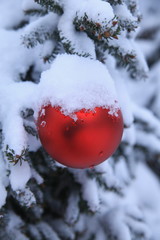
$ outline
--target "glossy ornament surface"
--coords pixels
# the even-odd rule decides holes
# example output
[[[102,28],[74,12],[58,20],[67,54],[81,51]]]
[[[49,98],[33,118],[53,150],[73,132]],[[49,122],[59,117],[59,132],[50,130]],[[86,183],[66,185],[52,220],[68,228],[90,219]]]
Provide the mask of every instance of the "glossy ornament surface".
[[[61,107],[52,107],[51,105],[42,107],[39,113],[39,116],[37,122],[37,127],[40,139],[43,146],[52,158],[66,166],[74,168],[87,168],[92,167],[99,164],[111,156],[115,151],[120,143],[123,131],[123,120],[122,115],[120,110],[114,115],[109,114],[110,109],[105,109],[100,107],[96,107],[93,111],[87,111],[83,109],[75,113],[77,119],[76,121],[69,116],[65,116],[61,111]]]

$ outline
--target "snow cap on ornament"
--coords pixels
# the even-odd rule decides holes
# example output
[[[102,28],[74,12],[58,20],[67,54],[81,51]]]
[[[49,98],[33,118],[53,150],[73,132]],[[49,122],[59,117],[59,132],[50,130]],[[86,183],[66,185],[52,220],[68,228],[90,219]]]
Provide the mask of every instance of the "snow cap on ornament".
[[[121,140],[123,129],[123,121],[121,112],[118,103],[114,83],[110,75],[105,66],[97,60],[93,60],[75,55],[61,54],[55,59],[50,69],[42,73],[41,80],[39,85],[40,101],[37,120],[37,127],[40,139],[42,144],[48,153],[57,161],[67,166],[75,168],[86,168],[94,166],[102,162],[113,154],[118,146]]]

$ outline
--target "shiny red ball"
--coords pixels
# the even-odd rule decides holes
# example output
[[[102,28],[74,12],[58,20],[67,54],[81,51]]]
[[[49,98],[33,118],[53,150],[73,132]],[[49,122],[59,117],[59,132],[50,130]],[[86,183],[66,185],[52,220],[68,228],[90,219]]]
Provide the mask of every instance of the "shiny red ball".
[[[73,120],[70,116],[66,116],[62,113],[60,108],[54,107],[49,105],[42,108],[39,114],[37,125],[39,136],[42,144],[46,150],[52,157],[52,158],[66,166],[74,168],[85,168],[92,167],[102,162],[111,156],[115,151],[120,143],[122,135],[123,129],[123,122],[122,115],[120,110],[118,111],[116,116],[109,114],[109,109],[104,109],[100,107],[96,107],[93,111],[87,111],[83,109],[75,113],[77,120]]]

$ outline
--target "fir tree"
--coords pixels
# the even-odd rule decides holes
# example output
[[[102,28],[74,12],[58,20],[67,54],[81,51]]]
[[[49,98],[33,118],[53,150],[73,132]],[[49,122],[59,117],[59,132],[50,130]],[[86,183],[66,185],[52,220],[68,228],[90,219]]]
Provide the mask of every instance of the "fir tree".
[[[160,101],[159,87],[160,47],[160,28],[159,21],[160,7],[159,0],[145,1],[139,5],[137,0],[85,0],[81,1],[69,0],[23,0],[23,5],[21,0],[1,0],[0,7],[0,54],[1,58],[0,69],[0,222],[0,240],[68,240],[159,240],[160,233],[159,226],[160,220],[159,216],[160,210],[159,204],[160,196],[159,174],[160,164],[160,115],[159,111]],[[124,121],[124,132],[121,144],[115,153],[106,161],[92,169],[75,169],[63,166],[54,160],[44,149],[40,142],[35,121],[36,110],[41,102],[40,92],[42,75],[44,71],[50,69],[52,65],[59,55],[65,53],[71,55],[79,56],[84,59],[97,60],[106,68],[114,81]]]

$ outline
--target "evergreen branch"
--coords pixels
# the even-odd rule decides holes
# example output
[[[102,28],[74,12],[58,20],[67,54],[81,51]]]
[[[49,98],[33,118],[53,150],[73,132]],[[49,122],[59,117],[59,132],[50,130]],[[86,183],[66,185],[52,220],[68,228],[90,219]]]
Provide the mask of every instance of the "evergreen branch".
[[[1,122],[0,125],[0,148],[1,150],[3,140],[3,136],[1,126]]]
[[[122,31],[123,30],[127,29],[128,32],[135,31],[135,30],[138,26],[138,21],[130,21],[127,19],[128,20],[123,20],[119,19],[119,23],[121,27]]]
[[[56,218],[53,220],[51,217],[50,221],[53,228],[56,232],[60,238],[61,239],[67,239],[65,240],[69,239],[67,240],[72,239],[76,239],[74,238],[75,236],[73,228],[71,228],[68,224],[64,222],[64,220]]]
[[[30,117],[33,116],[34,112],[33,109],[27,108],[25,110],[21,111],[21,116],[25,119]]]
[[[116,61],[117,60],[119,66],[126,67],[130,64],[131,66],[135,61],[136,55],[134,51],[126,52],[118,46],[108,46],[110,45],[106,46],[107,51],[108,49],[109,54],[113,55],[112,56],[116,57]]]
[[[58,17],[56,14],[50,13],[46,15],[37,19],[36,21],[30,23],[28,27],[26,28],[22,37],[22,43],[26,45],[26,47],[35,47],[39,42],[39,44],[43,44],[46,40],[53,38],[54,38],[54,34],[56,31],[58,19]]]
[[[13,27],[14,30],[16,30],[24,28],[28,23],[28,21],[26,20],[22,20],[21,22],[14,26]]]
[[[76,50],[71,40],[68,39],[64,36],[63,36],[62,32],[59,32],[61,42],[62,42],[64,49],[66,52],[66,53],[73,54],[84,57],[90,57],[92,56],[88,53],[83,51],[80,52],[76,51]]]
[[[28,188],[30,187],[24,187],[26,188],[22,190],[12,191],[12,195],[18,202],[21,206],[28,208],[32,207],[36,204],[36,200],[34,195],[30,189]]]
[[[83,17],[79,18],[77,14],[73,22],[73,23],[75,26],[76,30],[82,32],[86,32],[89,37],[94,40],[97,41],[101,40],[102,38],[106,39],[110,38],[110,39],[114,38],[118,38],[117,35],[119,34],[120,30],[120,26],[118,22],[118,20],[115,16],[111,21],[107,21],[103,23],[103,25],[90,19],[89,18],[87,14],[85,13]]]
[[[42,26],[32,31],[28,34],[23,35],[22,38],[22,42],[27,48],[31,48],[35,47],[38,43],[41,44],[42,44],[47,40],[53,37],[53,32],[46,31],[45,27],[42,27]]]
[[[96,49],[96,59],[103,63],[104,65],[106,58],[105,53],[101,48],[100,46],[96,46],[95,51]]]
[[[27,133],[33,136],[35,136],[38,140],[38,133],[37,132],[33,127],[24,125],[24,127]]]
[[[40,231],[38,230],[36,225],[34,224],[28,224],[28,225],[27,229],[28,227],[27,231],[28,235],[29,235],[30,239],[35,239],[36,240],[40,239],[41,240],[42,238]]]
[[[130,73],[131,78],[139,80],[137,79],[147,79],[148,77],[148,72],[147,72],[142,68],[139,66],[140,63],[138,59],[136,57],[135,61],[132,61],[131,64],[128,65],[127,69]]]
[[[108,51],[108,53],[115,57],[117,61],[118,66],[123,67],[128,67],[130,64],[130,71],[132,68],[133,65],[134,67],[136,60],[135,61],[136,56],[136,53],[133,51],[124,51],[120,46],[112,44],[112,40],[110,43],[105,40],[102,40],[98,42],[97,41],[96,48],[98,48],[100,52]]]
[[[113,186],[109,187],[103,178],[103,176],[101,175],[105,174],[101,172],[97,172],[94,170],[90,171],[89,169],[87,172],[88,177],[92,179],[95,178],[100,187],[102,187],[104,190],[114,192],[121,196],[123,195],[122,190],[121,188],[117,186]]]
[[[41,234],[42,234],[44,240],[53,240],[51,239],[56,240],[60,240],[59,236],[58,235],[50,225],[48,222],[40,221],[42,222],[39,222],[36,226]]]
[[[35,2],[41,5],[41,6],[46,8],[47,10],[48,11],[56,13],[59,15],[62,15],[63,13],[63,9],[59,1],[60,0],[46,0],[48,1],[42,0],[34,0]]]
[[[28,148],[25,149],[25,148],[22,150],[20,155],[17,155],[13,149],[10,149],[8,145],[7,144],[6,149],[4,152],[9,162],[14,164],[15,166],[17,163],[21,163],[19,164],[22,165],[22,161],[28,161],[26,158],[26,156],[28,152]]]
[[[126,0],[128,1],[124,0],[128,8],[133,15],[135,15],[135,14],[137,11],[137,4],[135,0]]]
[[[80,199],[79,204],[80,212],[90,215],[93,215],[95,212],[90,209],[86,200],[83,199],[81,195],[80,194]]]
[[[50,63],[55,59],[57,55],[63,52],[64,52],[63,44],[61,43],[59,33],[60,32],[56,31],[54,33],[54,39],[56,43],[54,48],[53,49],[50,54],[47,54],[43,56],[43,60],[45,64],[47,62]]]
[[[133,16],[137,17],[138,22],[140,22],[142,18],[142,16],[138,8],[137,3],[135,0],[134,1],[132,0],[124,0],[128,8],[132,14]]]
[[[112,5],[122,4],[123,2],[123,0],[102,0],[108,2]]]
[[[107,50],[109,54],[110,54],[116,58],[117,64],[120,67],[126,67],[130,74],[131,78],[136,79],[145,79],[148,77],[148,73],[141,65],[138,58],[137,59],[137,55],[135,51],[131,50],[124,51],[124,49],[119,46],[116,46],[109,44],[106,42],[106,45],[104,42],[103,46],[104,46],[103,50]]]
[[[28,10],[25,10],[24,13],[25,15],[34,16],[43,16],[47,14],[47,11],[46,10],[38,9],[32,9]]]
[[[53,51],[50,55],[47,55],[44,57],[43,58],[44,63],[49,62],[47,63],[51,63],[56,57],[59,53],[63,52],[63,46],[60,41],[56,44],[56,46]]]

